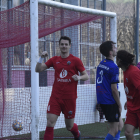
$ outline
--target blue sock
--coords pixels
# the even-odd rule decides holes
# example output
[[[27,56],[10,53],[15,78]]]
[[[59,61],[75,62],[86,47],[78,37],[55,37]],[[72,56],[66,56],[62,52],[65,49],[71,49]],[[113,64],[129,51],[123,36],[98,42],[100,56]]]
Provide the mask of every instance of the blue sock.
[[[114,140],[114,137],[110,134],[108,133],[105,139],[106,140]]]
[[[115,140],[119,140],[120,139],[120,135],[121,131],[119,130],[114,139]]]

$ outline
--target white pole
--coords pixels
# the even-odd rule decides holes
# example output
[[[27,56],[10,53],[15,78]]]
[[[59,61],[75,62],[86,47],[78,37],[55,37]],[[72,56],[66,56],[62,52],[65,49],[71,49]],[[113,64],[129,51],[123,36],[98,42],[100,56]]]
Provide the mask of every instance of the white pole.
[[[105,11],[99,10],[88,8],[78,6],[67,4],[54,1],[44,0],[38,0],[38,3],[41,4],[50,6],[59,8],[66,9],[74,11],[86,13],[91,14],[98,15],[101,16],[99,15],[103,16],[114,17],[116,16],[116,13],[112,12]]]
[[[117,17],[116,16],[112,18],[110,18],[110,27],[111,41],[112,41],[116,43],[115,45],[117,48]],[[116,61],[116,57],[114,61],[115,63]]]
[[[110,18],[110,29],[111,37],[111,41],[115,42],[116,44],[117,42],[117,20],[116,16],[112,18]]]
[[[30,0],[30,23],[31,45],[31,140],[39,140],[39,74],[35,72],[36,62],[37,64],[38,58],[38,0]]]

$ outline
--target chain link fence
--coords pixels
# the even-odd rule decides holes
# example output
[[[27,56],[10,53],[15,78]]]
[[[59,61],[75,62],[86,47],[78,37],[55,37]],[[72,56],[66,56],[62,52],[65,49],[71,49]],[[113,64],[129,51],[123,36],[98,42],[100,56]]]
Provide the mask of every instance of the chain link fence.
[[[117,44],[118,50],[123,49],[127,50],[132,53],[135,54],[136,54],[135,43],[136,37],[135,37],[136,13],[136,0],[106,0],[106,11],[109,11],[117,13]],[[86,7],[88,7],[94,9],[102,10],[103,8],[103,0],[78,0],[77,2],[79,6]],[[8,1],[12,1],[13,5],[13,7],[17,6],[26,1],[27,0],[0,0],[0,10],[2,11],[7,9],[8,7],[7,5]],[[71,4],[73,0],[55,0],[55,1],[67,3]],[[139,50],[139,62],[140,60],[140,48]],[[121,80],[123,79],[121,75],[120,82],[124,82]],[[120,72],[121,74],[123,73],[121,72]]]

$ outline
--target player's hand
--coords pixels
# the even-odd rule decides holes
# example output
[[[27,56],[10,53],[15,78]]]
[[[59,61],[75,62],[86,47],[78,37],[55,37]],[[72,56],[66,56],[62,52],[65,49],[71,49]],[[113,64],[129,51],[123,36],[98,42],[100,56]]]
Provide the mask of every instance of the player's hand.
[[[73,81],[77,81],[80,80],[80,76],[79,76],[76,74],[71,77],[75,80]]]
[[[42,58],[48,57],[48,52],[47,51],[43,51],[41,55]]]
[[[127,110],[127,102],[125,102],[124,106],[124,110]]]

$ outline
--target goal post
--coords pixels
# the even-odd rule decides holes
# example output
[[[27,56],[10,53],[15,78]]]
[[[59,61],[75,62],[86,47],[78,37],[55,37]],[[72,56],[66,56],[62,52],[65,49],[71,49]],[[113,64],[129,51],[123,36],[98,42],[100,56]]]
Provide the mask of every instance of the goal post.
[[[31,37],[30,35],[31,41],[31,139],[34,140],[39,140],[39,74],[35,72],[35,68],[38,60],[38,0],[30,0],[30,31]]]
[[[82,134],[82,138],[91,137],[89,138],[105,136],[105,130],[101,130],[97,122],[99,122],[99,115],[97,110],[95,107],[97,102],[96,97],[96,68],[102,59],[102,56],[98,48],[103,41],[104,34],[107,40],[111,40],[117,43],[117,33],[116,14],[111,12],[92,9],[46,0],[28,0],[24,3],[11,9],[0,11],[0,24],[1,28],[0,33],[0,87],[0,139],[28,139],[37,140],[42,138],[47,125],[46,113],[47,107],[51,93],[54,80],[54,69],[51,68],[39,73],[39,74],[35,72],[35,68],[42,51],[48,51],[48,57],[51,58],[54,56],[60,56],[59,41],[60,37],[63,35],[67,36],[71,38],[71,45],[70,52],[72,55],[80,58],[90,78],[86,81],[78,81],[77,92],[75,122],[78,126],[78,127]],[[54,128],[54,138],[74,138],[70,132],[65,130],[64,116],[62,112]],[[23,129],[20,131],[14,131],[12,125],[15,120],[19,121],[21,120],[23,124]],[[59,77],[58,81],[63,82],[67,82],[68,79]],[[10,88],[7,80],[8,77],[10,80]],[[119,83],[122,91],[123,92],[123,85]],[[10,54],[10,59],[7,59],[7,54]],[[102,133],[98,134],[96,132],[97,130]],[[126,112],[123,109],[123,116]],[[122,105],[124,102],[125,98],[123,98]],[[104,29],[104,20],[106,24]],[[9,62],[11,66],[8,67]]]
[[[117,28],[116,17],[116,13],[105,11],[98,10],[87,8],[71,5],[58,2],[51,1],[45,0],[30,0],[30,21],[31,45],[31,120],[32,118],[31,125],[31,132],[32,140],[38,140],[39,138],[39,82],[38,73],[35,72],[35,66],[38,60],[38,55],[39,57],[38,50],[38,38],[39,34],[38,27],[38,4],[46,5],[48,6],[55,7],[68,10],[94,15],[110,17],[110,36],[111,40],[117,43]]]

